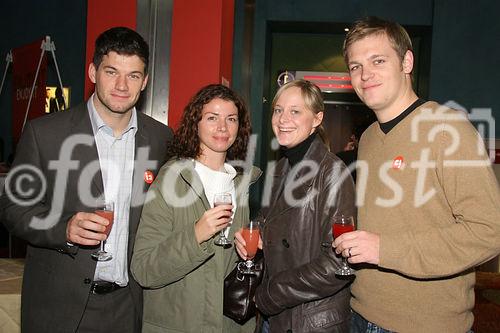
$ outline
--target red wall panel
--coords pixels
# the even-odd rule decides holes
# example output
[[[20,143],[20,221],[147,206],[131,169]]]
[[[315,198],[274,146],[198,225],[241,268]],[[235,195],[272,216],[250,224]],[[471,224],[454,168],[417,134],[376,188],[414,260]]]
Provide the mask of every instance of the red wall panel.
[[[176,129],[184,108],[193,94],[203,86],[212,83],[221,83],[222,76],[230,82],[232,75],[232,62],[234,19],[234,0],[212,0],[208,1],[190,0],[174,0],[173,5],[169,85],[169,101],[168,124]],[[136,0],[88,0],[86,67],[91,63],[94,49],[94,42],[98,35],[105,30],[114,26],[125,26],[135,29],[137,11]],[[93,85],[87,77],[85,87],[85,98],[89,97],[93,90]]]
[[[108,29],[115,26],[125,26],[135,30],[137,21],[136,18],[137,13],[136,0],[88,0],[87,9],[87,20],[86,65],[86,71],[92,60],[95,40],[99,34]],[[85,99],[89,98],[94,88],[87,75],[86,77],[85,86],[85,91],[84,95]]]
[[[172,23],[170,77],[169,106],[168,118],[170,126],[177,128],[184,108],[191,97],[203,86],[212,83],[220,83],[222,74],[227,79],[231,80],[233,27],[234,13],[234,0],[215,0],[209,1],[183,0],[174,2]]]
[[[220,61],[221,67],[221,75],[230,82],[232,78],[232,65],[233,45],[234,23],[234,0],[223,0],[222,15],[222,28],[221,57]]]

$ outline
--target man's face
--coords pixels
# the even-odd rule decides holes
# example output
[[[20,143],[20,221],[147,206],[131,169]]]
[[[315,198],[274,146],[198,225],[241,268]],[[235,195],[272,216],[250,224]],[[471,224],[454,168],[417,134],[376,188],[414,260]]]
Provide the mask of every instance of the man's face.
[[[398,110],[399,104],[409,92],[412,88],[410,75],[413,65],[413,56],[411,51],[407,51],[402,63],[385,33],[368,36],[351,44],[347,52],[349,61],[348,66],[351,77],[351,81],[354,89],[361,100],[380,117],[381,114],[387,114],[396,115],[403,110]],[[388,120],[392,119],[390,116]]]
[[[146,87],[147,81],[147,75],[145,75],[145,63],[136,55],[121,55],[113,51],[103,56],[102,61],[97,69],[94,64],[90,64],[89,69],[89,76],[92,82],[95,83],[95,92],[97,97],[94,101],[96,109],[102,112],[109,112],[117,114],[124,114],[130,111],[136,104],[142,90]]]

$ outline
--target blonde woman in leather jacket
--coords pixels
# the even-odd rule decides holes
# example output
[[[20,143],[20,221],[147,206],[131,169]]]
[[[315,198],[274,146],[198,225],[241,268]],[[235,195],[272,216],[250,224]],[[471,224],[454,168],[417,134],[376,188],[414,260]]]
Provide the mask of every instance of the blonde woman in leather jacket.
[[[258,309],[269,317],[270,333],[291,332],[296,333],[315,332],[348,332],[350,319],[349,288],[350,279],[341,279],[334,274],[342,259],[334,254],[331,247],[321,246],[325,242],[332,242],[331,219],[334,215],[355,215],[353,180],[342,161],[329,151],[322,126],[324,107],[320,89],[309,81],[297,80],[280,87],[273,101],[272,128],[285,156],[278,161],[273,174],[272,198],[269,206],[262,209],[261,218],[263,222],[261,243],[264,254],[266,269],[263,281],[257,290],[255,298]],[[246,260],[245,243],[238,231],[235,241],[239,255]]]

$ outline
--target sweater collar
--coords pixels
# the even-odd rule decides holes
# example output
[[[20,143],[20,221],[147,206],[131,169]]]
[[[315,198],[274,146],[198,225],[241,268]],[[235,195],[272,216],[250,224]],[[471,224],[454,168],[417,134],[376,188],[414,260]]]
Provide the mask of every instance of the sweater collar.
[[[386,134],[390,132],[393,128],[405,118],[413,111],[420,106],[425,103],[425,100],[418,98],[416,101],[411,104],[408,108],[404,110],[395,118],[387,122],[381,123],[379,122],[380,129],[381,129],[384,134]]]
[[[289,163],[292,167],[301,161],[302,161],[309,148],[317,135],[314,131],[310,136],[303,141],[297,145],[291,148],[287,148],[281,145],[281,150],[284,156],[288,159]]]

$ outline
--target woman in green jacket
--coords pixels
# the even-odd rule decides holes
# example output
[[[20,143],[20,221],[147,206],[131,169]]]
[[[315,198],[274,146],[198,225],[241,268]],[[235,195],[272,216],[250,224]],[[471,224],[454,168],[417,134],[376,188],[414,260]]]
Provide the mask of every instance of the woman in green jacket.
[[[235,266],[238,258],[233,247],[214,245],[214,237],[224,230],[228,239],[233,239],[236,230],[249,220],[248,187],[257,180],[261,173],[256,167],[249,166],[238,172],[226,160],[244,160],[250,133],[249,114],[242,100],[230,89],[221,85],[210,85],[201,89],[191,100],[184,111],[181,123],[170,145],[170,153],[175,157],[163,166],[148,192],[136,238],[131,267],[135,279],[145,288],[144,299],[143,332],[184,332],[188,333],[252,332],[256,324],[253,319],[242,326],[223,315],[223,281]],[[231,193],[232,204],[213,206],[214,194],[221,192]]]

